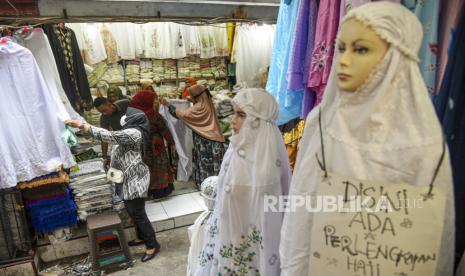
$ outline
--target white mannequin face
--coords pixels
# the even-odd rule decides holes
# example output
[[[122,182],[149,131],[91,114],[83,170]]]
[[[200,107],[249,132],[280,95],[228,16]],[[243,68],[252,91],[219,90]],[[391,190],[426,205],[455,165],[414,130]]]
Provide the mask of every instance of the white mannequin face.
[[[348,92],[353,92],[363,85],[376,65],[382,60],[390,45],[380,38],[372,29],[367,27],[355,19],[352,19],[345,22],[340,28],[337,44],[338,53],[336,63],[336,69],[338,76],[337,86],[341,89]]]
[[[246,118],[246,114],[238,105],[233,103],[234,112],[234,116],[231,122],[232,127],[234,135],[235,134],[239,134],[241,128]]]

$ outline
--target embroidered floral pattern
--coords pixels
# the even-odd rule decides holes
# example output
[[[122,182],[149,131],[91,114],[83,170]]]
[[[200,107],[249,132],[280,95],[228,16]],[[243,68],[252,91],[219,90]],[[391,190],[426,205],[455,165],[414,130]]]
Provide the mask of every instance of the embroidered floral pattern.
[[[247,236],[243,235],[241,237],[241,242],[238,246],[234,246],[232,243],[228,245],[223,245],[219,252],[220,256],[225,259],[232,259],[234,267],[229,267],[225,266],[221,269],[228,275],[248,275],[248,273],[252,271],[256,276],[261,275],[259,270],[254,266],[253,259],[257,254],[256,250],[258,246],[261,249],[263,249],[262,243],[263,239],[261,232],[254,226],[252,226]]]
[[[317,65],[318,67],[318,71],[323,71],[324,67],[325,69],[326,61],[329,49],[323,44],[321,44],[316,52],[313,53],[312,59],[312,63]]]

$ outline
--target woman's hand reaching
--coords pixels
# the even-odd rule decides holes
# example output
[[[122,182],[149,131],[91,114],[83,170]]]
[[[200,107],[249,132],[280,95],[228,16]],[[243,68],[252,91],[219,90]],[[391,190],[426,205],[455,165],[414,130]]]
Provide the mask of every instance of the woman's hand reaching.
[[[161,98],[160,103],[165,106],[168,107],[172,106],[171,105],[170,102],[166,99],[165,98]]]
[[[66,124],[71,127],[76,128],[78,128],[84,130],[86,132],[88,132],[90,125],[88,123],[79,121],[79,120],[72,119],[70,120],[65,121],[65,125]]]

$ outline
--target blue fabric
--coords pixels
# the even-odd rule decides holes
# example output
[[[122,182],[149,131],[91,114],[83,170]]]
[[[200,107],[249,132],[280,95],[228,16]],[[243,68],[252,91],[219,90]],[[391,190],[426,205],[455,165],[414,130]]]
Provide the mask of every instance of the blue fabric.
[[[286,79],[291,51],[291,44],[295,30],[297,16],[297,12],[300,0],[294,0],[288,6],[285,2],[285,0],[281,0],[276,29],[275,38],[272,55],[267,85],[266,88],[275,98],[278,103],[280,112],[279,116],[277,120],[277,125],[281,125],[291,120],[299,117],[301,113],[303,94],[303,90],[295,91],[291,92],[287,90],[287,84]]]
[[[72,226],[77,224],[77,207],[68,186],[66,196],[54,199],[40,201],[27,205],[27,209],[33,226],[36,232],[43,233],[55,230],[60,228]]]
[[[424,0],[420,1],[410,0],[403,0],[402,4],[414,12],[423,25],[423,31],[424,33],[422,45],[419,53],[421,73],[426,84],[430,95],[434,95],[436,84],[436,78],[438,66],[438,58],[437,54],[438,50],[438,31],[440,7],[440,1],[436,0]]]
[[[465,249],[465,174],[464,166],[465,162],[465,70],[464,66],[465,62],[465,16],[462,16],[456,30],[456,35],[450,49],[448,62],[439,94],[434,99],[434,104],[439,118],[443,126],[449,147],[454,183],[454,188],[456,219],[456,264],[459,260]],[[465,8],[462,8],[461,14],[464,14]]]

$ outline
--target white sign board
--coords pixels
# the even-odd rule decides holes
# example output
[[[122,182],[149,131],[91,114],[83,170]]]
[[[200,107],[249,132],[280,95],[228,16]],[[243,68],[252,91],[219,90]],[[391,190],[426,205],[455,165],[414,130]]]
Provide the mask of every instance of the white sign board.
[[[319,184],[317,196],[340,196],[344,198],[343,203],[344,207],[353,207],[356,195],[364,207],[354,212],[324,212],[318,212],[314,214],[314,220],[311,237],[310,267],[313,275],[338,276],[427,276],[435,274],[442,236],[445,202],[445,196],[436,187],[433,191],[433,196],[425,199],[429,186],[418,187],[404,184],[380,183],[350,179],[335,175],[331,175]]]

